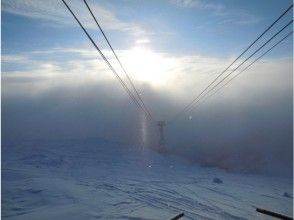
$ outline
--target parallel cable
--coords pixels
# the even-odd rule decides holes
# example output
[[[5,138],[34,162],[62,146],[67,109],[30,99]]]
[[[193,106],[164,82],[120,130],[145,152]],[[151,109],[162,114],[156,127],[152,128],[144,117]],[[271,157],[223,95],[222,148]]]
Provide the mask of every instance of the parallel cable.
[[[253,61],[241,71],[230,79],[224,84],[220,87],[213,93],[208,96],[205,97],[201,103],[203,103],[203,102],[217,93],[223,88],[245,71],[249,68],[264,56],[277,46],[285,40],[294,33],[292,31],[289,33],[275,44],[266,51],[261,55]]]
[[[237,70],[246,62],[258,52],[271,41],[286,28],[291,24],[293,23],[293,20],[290,21],[290,22],[281,29],[274,35],[261,46],[256,50],[240,64],[228,74],[223,78],[215,85],[204,94],[201,98],[196,101],[193,105],[196,104],[203,98],[213,90],[220,84],[225,80],[233,73]],[[194,107],[192,106],[186,111],[190,111],[189,110]]]
[[[233,77],[230,79],[224,84],[220,87],[213,93],[208,96],[204,97],[201,102],[197,103],[199,104],[193,107],[195,108],[199,106],[199,105],[203,103],[208,99],[213,96],[217,93],[228,84],[242,73],[245,71],[260,59],[277,46],[283,41],[287,39],[292,33],[293,35],[293,31],[292,31],[289,33],[275,44],[265,52],[253,61],[241,71]]]
[[[148,114],[132,93],[124,82],[109,62],[100,49],[89,34],[79,20],[71,9],[64,0],[62,0],[66,7],[75,19],[86,35],[91,42],[99,53],[103,59],[109,67],[116,77],[127,93],[135,105],[143,111],[146,115],[146,116],[150,118],[149,114]]]
[[[257,58],[253,61],[241,71],[230,79],[224,84],[220,87],[213,93],[212,93],[208,96],[204,96],[204,97],[201,102],[197,103],[199,104],[193,107],[195,108],[199,106],[206,101],[206,100],[215,95],[222,89],[227,85],[241,74],[248,69],[254,64],[268,53],[277,46],[285,40],[294,33],[292,31],[289,33],[284,37],[267,50]]]
[[[178,113],[173,117],[168,121],[172,121],[179,117],[182,114],[188,110],[202,95],[207,90],[223,75],[226,71],[250,49],[263,35],[267,32],[289,11],[293,8],[293,4],[287,8],[270,26],[252,42],[237,58],[224,70],[203,90],[202,91],[199,95],[195,98]]]
[[[113,53],[121,68],[125,74],[131,86],[135,92],[135,93],[137,97],[140,101],[143,107],[146,111],[150,117],[152,117],[150,112],[146,106],[140,94],[132,81],[131,77],[129,75],[126,71],[117,55],[105,34],[102,28],[96,18],[93,12],[88,4],[86,0],[83,0],[90,13],[98,27],[105,39],[112,52]]]

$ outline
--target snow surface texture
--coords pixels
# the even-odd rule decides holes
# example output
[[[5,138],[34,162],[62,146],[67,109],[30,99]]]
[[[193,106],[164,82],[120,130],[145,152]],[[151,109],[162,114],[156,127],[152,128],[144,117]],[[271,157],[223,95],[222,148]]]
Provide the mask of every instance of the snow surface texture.
[[[204,168],[191,164],[173,156],[161,155],[147,149],[95,140],[71,141],[40,143],[34,142],[2,145],[2,219],[25,219],[30,220],[63,219],[129,219],[133,220],[148,219],[168,219],[181,212],[185,213],[184,219],[272,219],[254,211],[256,207],[267,209],[291,216],[293,202],[292,180],[255,175],[230,174],[218,169]],[[285,192],[290,196],[284,196]]]

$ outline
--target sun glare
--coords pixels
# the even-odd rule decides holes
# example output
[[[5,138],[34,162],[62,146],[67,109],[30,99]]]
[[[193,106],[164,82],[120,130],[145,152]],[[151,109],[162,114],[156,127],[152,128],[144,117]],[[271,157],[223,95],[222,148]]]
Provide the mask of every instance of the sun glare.
[[[153,52],[153,51],[147,48],[139,46],[141,47],[135,47],[127,51],[124,57],[124,62],[128,70],[134,79],[141,81],[149,82],[154,85],[161,85],[165,83],[168,78],[168,69],[170,68],[167,60],[162,54]]]

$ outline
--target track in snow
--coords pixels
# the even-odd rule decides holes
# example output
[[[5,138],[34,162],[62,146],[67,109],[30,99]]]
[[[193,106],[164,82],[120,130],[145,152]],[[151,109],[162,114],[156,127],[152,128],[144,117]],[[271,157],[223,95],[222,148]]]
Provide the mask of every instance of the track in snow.
[[[292,194],[292,180],[279,178],[272,178],[260,175],[230,174],[218,169],[203,168],[172,156],[160,155],[151,151],[99,140],[70,141],[41,143],[35,141],[2,145],[2,215],[3,219],[126,219],[136,220],[143,219],[168,219],[181,211],[185,213],[185,219],[230,219],[234,220],[251,219],[267,219],[266,217],[255,212],[255,207],[265,208],[288,215],[292,215],[292,198],[283,197],[284,192]],[[222,184],[212,183],[215,176],[223,180]]]

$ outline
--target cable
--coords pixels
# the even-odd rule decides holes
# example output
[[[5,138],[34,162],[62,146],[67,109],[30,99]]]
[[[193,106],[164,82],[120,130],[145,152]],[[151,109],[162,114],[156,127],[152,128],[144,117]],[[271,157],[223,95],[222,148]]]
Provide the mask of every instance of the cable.
[[[206,100],[214,95],[220,90],[228,84],[242,73],[245,71],[260,59],[268,53],[282,42],[287,39],[287,38],[293,34],[293,31],[292,31],[289,33],[275,44],[261,55],[253,61],[246,67],[244,69],[234,76],[224,84],[220,87],[213,93],[210,95],[205,97],[203,101],[200,103],[202,103]]]
[[[131,77],[129,75],[126,71],[117,55],[110,43],[104,32],[102,28],[98,22],[94,14],[91,9],[86,0],[83,0],[90,13],[98,27],[105,39],[112,52],[113,53],[121,68],[125,74],[128,80],[131,85],[131,86],[135,92],[135,93],[142,104],[144,108],[149,115],[151,117],[152,117],[149,110],[147,108],[143,100],[142,99],[140,94],[132,81]]]
[[[242,73],[245,71],[259,60],[273,49],[285,40],[294,33],[292,31],[289,33],[275,44],[266,51],[261,55],[253,61],[246,67],[241,71],[233,77],[220,87],[213,93],[208,96],[204,97],[201,102],[197,103],[199,104],[193,107],[195,108],[199,106],[205,102],[208,99],[213,96],[217,93],[228,84]]]
[[[187,111],[188,108],[193,105],[196,100],[200,98],[203,93],[213,84],[231,67],[234,63],[250,49],[260,38],[276,24],[292,7],[293,9],[293,3],[288,9],[283,12],[270,26],[261,34],[238,56],[232,63],[215,78],[202,92],[187,105],[178,113],[168,121],[173,121],[177,118],[183,113]]]
[[[64,0],[62,0],[66,7],[75,19],[86,35],[91,42],[99,53],[103,59],[115,75],[118,80],[125,90],[131,99],[138,108],[141,108],[146,115],[146,116],[150,118],[150,117],[148,114],[137,100],[131,92],[124,82],[119,76],[115,70],[112,66],[99,48],[96,44],[92,38],[88,33],[79,20]]]
[[[226,79],[234,72],[238,69],[247,61],[259,51],[273,39],[279,34],[286,28],[291,24],[293,23],[293,20],[290,21],[290,22],[281,29],[267,41],[254,52],[248,57],[240,64],[233,70],[223,78],[221,80],[196,101],[196,100],[190,103],[185,109],[185,111],[180,112],[183,113],[190,110],[195,104],[199,103],[199,101],[215,88]],[[179,115],[179,114],[171,120],[169,121],[171,122],[175,120]],[[200,93],[203,94],[204,92]]]
[[[286,28],[291,24],[293,23],[293,20],[291,21],[281,29],[267,41],[254,52],[248,57],[240,64],[233,70],[223,78],[215,85],[209,90],[199,99],[194,103],[197,104],[201,99],[202,98],[206,96],[207,94],[213,90],[220,84],[225,80],[233,73],[238,69],[247,61],[259,51],[272,40]],[[186,110],[189,111],[192,107],[191,105],[190,109]]]

